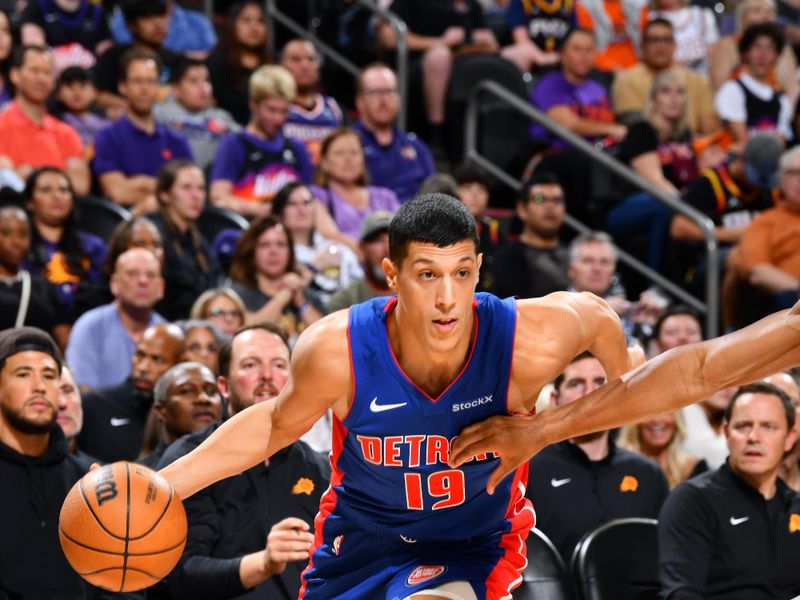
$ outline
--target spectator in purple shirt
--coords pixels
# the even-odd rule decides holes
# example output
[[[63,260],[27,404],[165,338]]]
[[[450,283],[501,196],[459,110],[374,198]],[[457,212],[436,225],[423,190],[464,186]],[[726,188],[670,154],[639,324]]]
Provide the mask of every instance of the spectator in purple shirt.
[[[163,165],[175,159],[182,158],[191,160],[193,157],[186,138],[156,121],[153,111],[159,89],[159,57],[154,52],[134,47],[124,55],[121,62],[119,89],[128,102],[128,113],[112,125],[96,134],[94,170],[99,179],[101,190],[116,203],[129,208],[137,215],[156,210],[158,206],[155,195],[156,176]]]
[[[369,214],[379,210],[394,212],[399,208],[400,204],[395,193],[388,188],[382,187],[368,186],[363,149],[359,136],[351,128],[340,128],[325,139],[321,149],[321,159],[316,178],[317,185],[311,187],[312,194],[326,207],[333,217],[339,230],[352,238],[354,244],[359,240],[362,223]]]
[[[220,143],[212,166],[210,196],[214,204],[233,210],[247,217],[270,214],[271,202],[277,192],[287,183],[298,180],[310,183],[313,173],[311,161],[303,143],[298,140],[285,136],[282,131],[288,116],[289,103],[296,97],[296,85],[292,76],[285,68],[274,65],[264,65],[255,71],[249,80],[249,103],[252,116],[244,131],[229,135]]]

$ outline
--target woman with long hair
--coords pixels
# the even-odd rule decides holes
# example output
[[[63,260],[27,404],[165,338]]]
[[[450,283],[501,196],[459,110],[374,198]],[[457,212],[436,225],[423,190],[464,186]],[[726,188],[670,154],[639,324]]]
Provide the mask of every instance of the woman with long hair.
[[[23,194],[31,221],[31,244],[25,267],[32,272],[41,275],[58,287],[64,305],[71,310],[74,296],[79,287],[91,286],[99,281],[107,249],[105,243],[97,236],[77,229],[75,217],[75,194],[69,177],[63,170],[53,167],[41,167],[29,174]]]
[[[321,148],[321,159],[315,177],[316,185],[310,187],[313,194],[330,212],[340,232],[350,237],[354,242],[359,239],[359,232],[364,219],[370,214],[378,210],[397,211],[401,205],[395,193],[387,188],[369,185],[363,147],[358,134],[352,129],[345,127],[333,131],[323,142]]]
[[[165,260],[163,274],[165,281],[165,296],[156,309],[168,320],[188,318],[192,305],[197,297],[206,290],[217,285],[221,277],[221,269],[217,258],[195,224],[205,206],[206,198],[205,178],[202,170],[189,160],[179,159],[167,163],[159,172],[156,182],[156,196],[159,206],[158,211],[147,215],[160,232],[164,245]]]
[[[244,323],[246,308],[242,300],[236,292],[230,288],[220,287],[207,290],[200,295],[193,305],[190,314],[190,319],[208,321],[214,324],[225,339],[230,339]]]
[[[678,196],[698,174],[699,167],[685,119],[687,101],[685,83],[675,71],[667,70],[658,74],[651,85],[644,113],[644,119],[630,126],[628,134],[619,146],[619,160],[626,163],[637,173],[654,186],[669,195]],[[655,269],[660,268],[670,221],[672,217],[671,210],[648,193],[636,191],[626,197],[609,211],[606,220],[606,230],[618,239],[637,234],[649,234],[648,264]]]
[[[707,470],[705,462],[695,457],[688,455],[683,449],[683,445],[686,438],[686,428],[683,416],[680,411],[672,413],[666,413],[635,425],[627,425],[622,428],[619,441],[619,446],[641,454],[657,462],[666,476],[670,489],[674,488],[679,483],[692,476]]]
[[[230,272],[232,287],[242,299],[247,309],[246,323],[266,321],[283,325],[291,336],[298,334],[306,327],[322,317],[322,313],[311,301],[307,287],[310,280],[310,273],[298,265],[295,259],[294,246],[291,234],[281,222],[271,215],[255,220],[238,242]]]
[[[8,12],[0,8],[0,111],[13,99],[14,93],[13,87],[10,77],[10,68],[14,44],[12,31],[11,20]]]
[[[294,249],[298,262],[313,273],[312,286],[318,293],[321,301],[326,305],[332,294],[363,276],[363,271],[356,256],[348,246],[325,237],[316,228],[316,203],[308,187],[303,182],[291,182],[279,190],[272,203],[272,212],[290,232],[294,243]]]
[[[226,22],[226,29],[219,43],[207,60],[213,91],[219,107],[231,113],[236,121],[244,126],[250,121],[247,84],[251,74],[261,65],[270,63],[267,23],[263,3],[255,0],[245,0],[231,6]]]

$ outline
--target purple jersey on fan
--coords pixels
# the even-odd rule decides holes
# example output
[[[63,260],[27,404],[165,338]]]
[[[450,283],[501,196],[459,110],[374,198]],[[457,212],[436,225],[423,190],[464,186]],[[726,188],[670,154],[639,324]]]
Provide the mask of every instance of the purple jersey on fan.
[[[316,94],[314,107],[308,110],[293,103],[289,104],[289,114],[283,129],[284,135],[303,141],[314,165],[319,164],[320,154],[320,148],[323,140],[332,132],[343,125],[343,117],[341,109],[333,97]]]

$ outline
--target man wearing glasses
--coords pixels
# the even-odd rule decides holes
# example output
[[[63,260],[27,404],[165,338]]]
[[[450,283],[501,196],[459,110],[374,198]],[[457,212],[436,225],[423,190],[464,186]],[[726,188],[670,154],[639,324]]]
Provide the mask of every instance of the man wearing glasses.
[[[501,297],[516,295],[521,298],[539,297],[556,291],[565,290],[571,285],[567,272],[569,265],[569,251],[560,243],[559,236],[565,215],[564,194],[563,189],[555,175],[546,171],[537,171],[525,185],[517,204],[517,215],[523,223],[523,230],[518,240],[499,250],[493,263],[494,283],[494,293]]]
[[[399,107],[399,96],[397,90],[397,80],[393,71],[385,65],[375,63],[362,70],[357,79],[357,91],[356,104],[360,119],[354,126],[362,141],[368,172],[373,183],[393,190],[401,202],[409,200],[418,190],[424,180],[435,172],[432,156],[427,146],[415,134],[402,132],[396,124]]]

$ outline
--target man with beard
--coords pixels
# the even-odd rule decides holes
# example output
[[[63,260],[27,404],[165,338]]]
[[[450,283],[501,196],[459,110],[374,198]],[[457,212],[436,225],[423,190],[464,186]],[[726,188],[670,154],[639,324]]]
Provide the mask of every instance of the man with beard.
[[[185,598],[195,600],[233,598],[294,600],[299,595],[300,579],[313,540],[311,531],[321,495],[328,484],[330,470],[325,460],[299,440],[240,475],[222,480],[184,501],[189,527],[187,542],[182,558],[167,580],[170,591],[152,592],[154,598]],[[276,325],[265,323],[243,328],[221,348],[218,386],[228,401],[229,414],[234,415],[253,405],[276,397],[288,379],[290,354],[285,332]],[[182,438],[167,449],[159,466],[163,467],[193,450],[216,430],[217,424]]]
[[[179,361],[184,349],[184,334],[176,324],[162,323],[147,328],[137,346],[131,362],[131,375],[119,384],[93,390],[85,395],[83,404],[84,412],[84,426],[78,437],[78,448],[103,462],[112,462],[120,460],[136,460],[142,448],[146,422],[153,402],[153,390],[156,383],[165,372]]]
[[[523,298],[541,297],[555,291],[566,290],[571,283],[567,274],[569,263],[569,251],[560,244],[559,236],[563,223],[565,211],[564,191],[555,175],[545,171],[537,171],[527,182],[517,203],[517,215],[523,223],[523,230],[518,240],[497,251],[493,265],[494,293],[502,298],[512,296]]]
[[[387,211],[376,211],[365,219],[360,232],[360,247],[364,260],[362,266],[365,276],[335,293],[331,298],[328,305],[329,312],[344,309],[354,304],[362,302],[374,297],[388,295],[392,293],[388,285],[382,266],[382,261],[389,256],[389,242],[388,229],[393,215]]]
[[[57,346],[49,336],[40,330],[28,326],[0,331],[0,479],[3,483],[4,494],[0,494],[0,531],[0,598],[58,598],[62,600],[75,600],[88,598],[88,587],[68,564],[58,542],[58,519],[62,503],[72,485],[86,472],[87,466],[68,452],[63,431],[57,426],[59,377],[61,369],[61,357]]]

